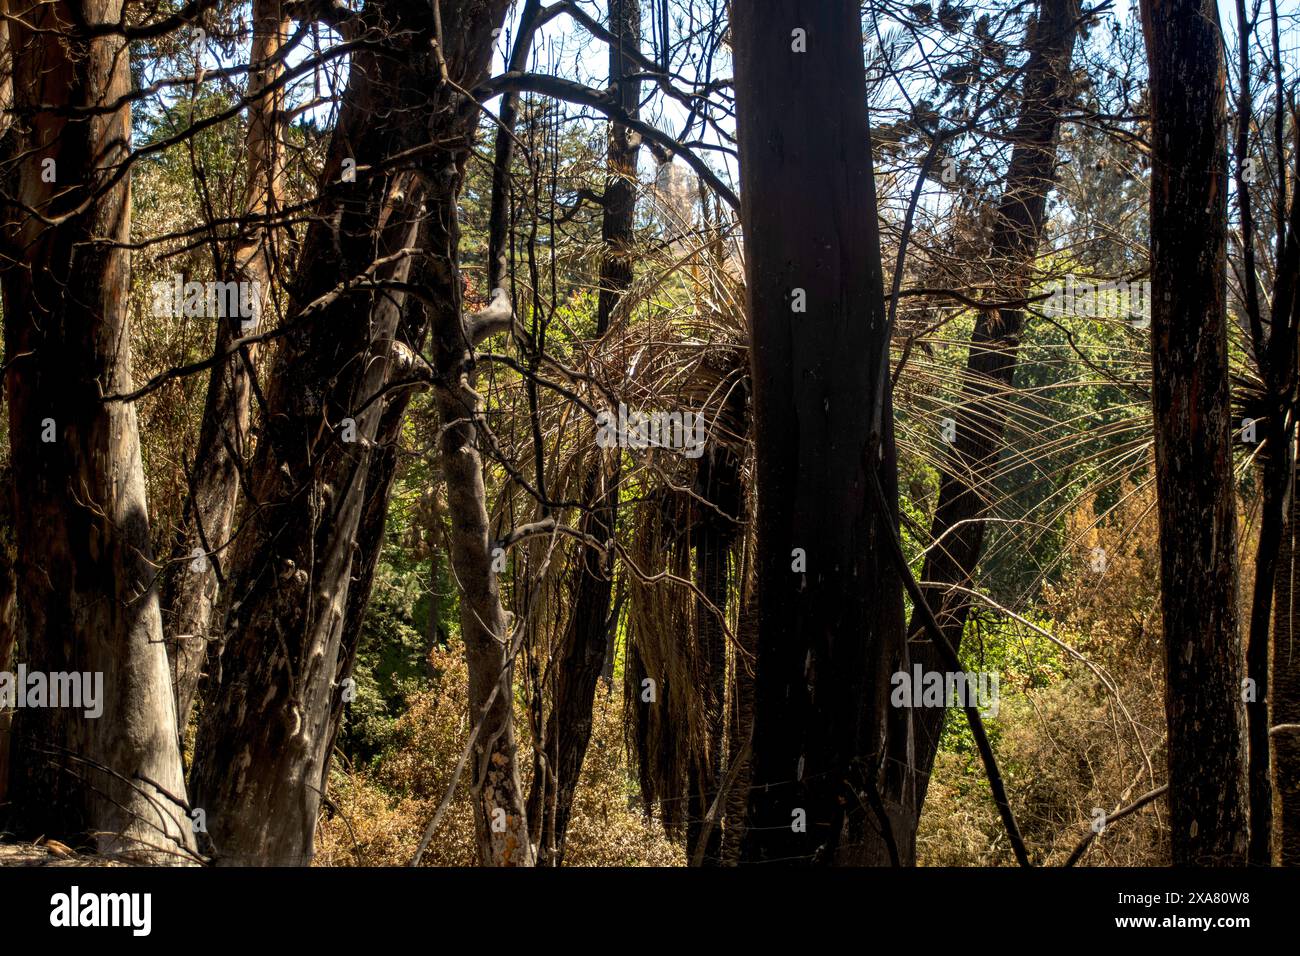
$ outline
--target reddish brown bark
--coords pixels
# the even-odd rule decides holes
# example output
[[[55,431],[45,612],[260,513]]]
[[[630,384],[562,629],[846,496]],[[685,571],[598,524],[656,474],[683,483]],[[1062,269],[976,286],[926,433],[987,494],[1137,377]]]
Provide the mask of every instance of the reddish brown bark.
[[[122,37],[97,28],[122,20],[120,0],[10,4],[16,156],[3,223],[6,384],[13,472],[19,651],[31,671],[102,674],[102,714],[92,718],[73,708],[19,709],[15,721],[10,783],[9,826],[22,837],[50,836],[107,853],[141,853],[155,859],[176,860],[192,847],[156,589],[135,407],[103,398],[132,388],[128,291],[130,284],[130,178],[124,166],[131,134],[129,108],[121,101],[131,87],[128,53]]]

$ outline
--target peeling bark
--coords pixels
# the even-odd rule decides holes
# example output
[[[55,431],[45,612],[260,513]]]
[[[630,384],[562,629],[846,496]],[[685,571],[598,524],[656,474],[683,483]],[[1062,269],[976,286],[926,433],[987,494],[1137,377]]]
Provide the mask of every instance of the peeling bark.
[[[124,97],[131,84],[127,49],[121,37],[94,29],[121,21],[121,0],[79,2],[9,4],[17,165],[5,187],[14,202],[3,225],[5,352],[11,363],[6,380],[15,503],[19,650],[31,671],[102,673],[104,709],[96,719],[72,708],[22,709],[15,714],[8,825],[19,837],[54,836],[73,845],[90,844],[103,854],[134,854],[153,860],[175,862],[193,848],[154,577],[144,479],[134,405],[103,401],[103,396],[132,388],[128,295],[130,280],[130,178],[120,165],[129,153],[130,108],[89,110]]]
[[[355,53],[325,172],[320,213],[307,232],[287,321],[294,325],[277,350],[272,376],[268,417],[254,460],[250,513],[232,561],[232,598],[220,670],[201,722],[193,775],[195,802],[206,808],[215,857],[221,863],[293,865],[309,862],[334,709],[334,697],[355,554],[354,542],[364,509],[397,333],[420,229],[430,229],[428,257],[436,272],[456,248],[443,242],[454,229],[455,202],[478,111],[458,90],[474,88],[485,75],[491,55],[491,32],[503,18],[507,1],[441,3],[439,24],[429,6],[417,0],[386,0],[368,5],[361,19],[379,42]],[[444,268],[433,284],[440,297],[439,314],[453,312],[457,320],[445,339],[466,349],[458,287]],[[355,183],[341,179],[345,159],[355,160]],[[354,420],[356,442],[343,440],[347,418]]]

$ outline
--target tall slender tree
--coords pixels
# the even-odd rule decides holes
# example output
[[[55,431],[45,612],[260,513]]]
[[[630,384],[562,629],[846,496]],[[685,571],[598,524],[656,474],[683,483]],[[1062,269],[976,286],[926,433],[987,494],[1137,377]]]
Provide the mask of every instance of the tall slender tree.
[[[209,646],[214,643],[210,632],[218,599],[219,569],[225,562],[239,495],[239,469],[248,450],[254,347],[249,344],[212,367],[181,530],[176,539],[163,590],[164,627],[173,676],[179,731],[183,735]],[[282,50],[289,23],[282,11],[282,0],[254,0],[247,95],[249,102],[245,143],[246,170],[242,212],[247,222],[220,279],[249,284],[256,322],[246,323],[243,315],[216,317],[214,355],[226,356],[235,340],[258,331],[269,300],[271,281],[279,261],[276,245],[278,232],[272,224],[283,199],[285,167],[283,132],[285,120],[283,87],[276,84],[284,69]]]
[[[1166,655],[1170,827],[1173,862],[1177,865],[1239,865],[1245,863],[1248,839],[1244,653],[1237,622],[1236,520],[1229,397],[1226,291],[1227,124],[1224,63],[1217,5],[1211,0],[1143,0],[1142,15],[1149,62],[1152,157],[1151,227],[1153,404],[1161,563],[1161,594]]]
[[[1272,861],[1283,866],[1300,866],[1300,645],[1300,552],[1300,500],[1292,483],[1286,523],[1282,531],[1275,586],[1270,719],[1272,723],[1271,746],[1273,821]]]
[[[981,309],[972,332],[952,454],[942,474],[930,538],[936,543],[927,554],[922,574],[926,597],[953,648],[959,648],[970,605],[969,599],[950,585],[969,587],[983,550],[985,496],[1003,449],[1008,406],[1001,394],[1012,385],[1026,313],[1022,308]],[[1076,0],[1041,0],[1038,19],[1031,22],[1025,42],[1030,52],[1021,89],[1021,113],[1012,137],[1013,148],[1001,199],[995,210],[989,256],[999,278],[999,297],[1014,300],[1027,293],[1032,277],[1031,266],[1043,233],[1047,195],[1054,183],[1060,118],[1068,99],[1070,63],[1075,42],[1079,4]],[[916,797],[920,811],[939,742],[946,710],[930,708],[917,712]],[[914,612],[909,631],[913,660],[927,670],[942,669],[943,656],[926,634],[920,613]]]
[[[542,860],[559,865],[579,775],[591,735],[594,696],[610,643],[614,549],[602,551],[584,547],[572,607],[557,657],[551,707],[535,766],[529,809]],[[608,173],[602,197],[601,260],[595,335],[598,339],[608,333],[617,305],[632,282],[637,173],[641,136],[616,119],[609,124],[607,155]],[[611,94],[618,106],[634,119],[639,116],[641,81],[631,53],[639,53],[641,34],[640,0],[610,0],[608,30],[613,36],[608,55]],[[583,500],[593,504],[581,521],[582,530],[600,543],[614,540],[619,492],[620,463],[617,450],[607,455],[598,451],[584,481]]]
[[[903,796],[908,780],[906,742],[889,731],[889,676],[907,662],[901,581],[887,544],[895,517],[876,507],[872,482],[879,480],[892,502],[898,494],[890,390],[883,359],[888,347],[858,4],[850,0],[734,0],[732,11],[742,212],[751,332],[757,500],[757,661],[750,810],[745,859],[860,864],[912,863],[915,827]],[[872,435],[876,395],[883,398],[880,434]]]
[[[1287,569],[1278,564],[1291,549],[1283,540],[1289,533],[1294,467],[1297,336],[1300,326],[1295,294],[1300,283],[1300,247],[1295,238],[1300,219],[1294,195],[1288,196],[1288,160],[1285,141],[1260,136],[1257,145],[1274,156],[1265,164],[1278,172],[1272,185],[1276,199],[1277,243],[1270,257],[1267,237],[1261,242],[1256,220],[1257,201],[1254,192],[1265,185],[1254,185],[1251,130],[1260,124],[1254,106],[1252,48],[1257,20],[1249,17],[1244,0],[1238,0],[1238,93],[1234,149],[1235,189],[1240,225],[1240,296],[1258,379],[1245,387],[1242,439],[1259,445],[1255,457],[1261,501],[1247,644],[1247,673],[1252,692],[1247,695],[1251,839],[1250,864],[1267,865],[1272,857],[1273,806],[1270,728],[1270,710],[1289,707],[1287,698],[1273,694],[1271,671],[1276,664],[1285,678],[1289,659],[1270,654],[1270,627],[1275,620],[1290,632],[1290,624],[1274,613],[1275,595],[1285,595]],[[1260,272],[1273,277],[1271,295],[1261,289]],[[1275,88],[1280,92],[1286,85],[1278,64]],[[1271,268],[1258,269],[1260,253]],[[1273,109],[1281,111],[1281,98],[1274,100]]]

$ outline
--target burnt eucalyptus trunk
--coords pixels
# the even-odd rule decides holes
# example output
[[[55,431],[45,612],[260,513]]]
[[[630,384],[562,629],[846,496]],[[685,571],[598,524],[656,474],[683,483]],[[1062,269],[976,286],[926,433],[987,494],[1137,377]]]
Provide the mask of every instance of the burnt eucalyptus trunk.
[[[1262,500],[1246,656],[1247,675],[1254,693],[1246,695],[1249,745],[1250,827],[1249,864],[1268,865],[1272,857],[1273,806],[1270,734],[1271,681],[1270,628],[1274,613],[1274,595],[1282,590],[1277,577],[1287,520],[1293,473],[1297,317],[1295,299],[1300,271],[1300,252],[1295,233],[1300,221],[1300,209],[1293,200],[1288,222],[1282,218],[1278,232],[1273,294],[1267,321],[1263,315],[1256,262],[1256,234],[1251,186],[1247,179],[1251,127],[1254,122],[1251,50],[1252,26],[1244,0],[1236,0],[1236,11],[1240,32],[1235,154],[1236,192],[1241,228],[1240,239],[1242,298],[1262,387],[1244,401],[1260,434],[1251,439],[1261,441],[1256,460]],[[1285,154],[1278,141],[1279,195],[1286,196]]]
[[[743,850],[745,860],[849,864],[913,863],[915,823],[903,797],[909,775],[904,740],[887,731],[890,674],[906,666],[902,585],[888,545],[894,515],[877,508],[871,482],[879,479],[896,512],[897,478],[886,356],[888,347],[858,4],[852,0],[734,0],[732,7],[742,211],[750,315],[757,501],[757,662],[749,818]],[[872,408],[882,395],[881,434],[872,436]]]
[[[354,672],[362,629],[383,547],[388,511],[400,459],[402,430],[407,410],[414,395],[412,385],[415,381],[414,359],[405,362],[401,357],[417,355],[428,332],[428,320],[423,303],[414,296],[407,298],[398,341],[410,352],[399,349],[399,360],[390,365],[388,386],[391,390],[383,401],[383,411],[374,441],[373,459],[367,476],[362,513],[358,523],[353,564],[334,684],[341,689]],[[330,765],[348,700],[342,690],[333,697],[320,785],[322,792],[327,790]],[[421,285],[422,264],[416,262],[412,285]]]
[[[958,650],[970,606],[969,598],[949,586],[969,587],[982,552],[985,532],[983,495],[996,469],[1007,418],[1006,403],[999,395],[1012,385],[1026,312],[1019,308],[980,310],[971,337],[960,409],[955,412],[956,438],[943,473],[929,540],[940,542],[927,553],[921,578],[925,597],[952,647]],[[1030,286],[1030,267],[1043,233],[1047,195],[1054,181],[1060,116],[1068,100],[1069,67],[1077,31],[1078,0],[1042,0],[1039,18],[1025,39],[1030,52],[1022,93],[1022,106],[1003,194],[995,215],[990,257],[1001,278],[999,295],[1010,300],[1024,295]],[[923,803],[947,711],[941,708],[920,708],[914,716],[916,739],[916,797],[918,814]],[[926,633],[920,614],[914,612],[909,628],[911,655],[927,672],[944,670],[943,656]]]
[[[3,229],[5,346],[16,554],[19,651],[31,671],[102,674],[102,713],[88,717],[80,707],[21,708],[14,725],[7,828],[22,837],[48,836],[108,853],[134,853],[172,861],[194,847],[184,807],[184,786],[151,551],[144,478],[134,405],[104,399],[131,390],[129,291],[130,178],[129,173],[130,111],[124,100],[132,84],[124,39],[107,29],[124,17],[120,0],[10,4],[16,162],[7,169]]]
[[[1246,716],[1243,699],[1244,657],[1237,619],[1236,514],[1230,428],[1225,262],[1226,252],[1227,140],[1224,64],[1217,6],[1210,0],[1144,0],[1142,12],[1149,61],[1152,140],[1151,249],[1152,293],[1153,410],[1161,550],[1161,583],[1167,675],[1166,694],[1171,842],[1174,865],[1244,865],[1248,845]]]
[[[254,346],[247,346],[212,368],[181,529],[177,536],[163,586],[164,627],[176,701],[179,734],[184,734],[209,646],[215,638],[210,632],[218,599],[219,569],[224,566],[239,493],[239,471],[245,458],[249,426]],[[284,121],[284,89],[268,90],[284,70],[278,57],[289,25],[281,12],[281,0],[254,0],[248,95],[251,99],[246,138],[246,182],[242,209],[249,222],[220,281],[248,282],[259,318],[266,309],[275,254],[275,232],[265,218],[277,213],[283,192],[284,160],[281,131]],[[238,338],[264,329],[240,316],[216,317],[214,354],[224,354]]]
[[[1271,736],[1271,753],[1273,772],[1273,861],[1282,866],[1300,866],[1300,498],[1295,493],[1295,474],[1293,470],[1286,520],[1281,536],[1275,586],[1274,628],[1272,649],[1271,720],[1276,730]]]
[[[409,297],[400,335],[403,360],[395,364],[376,440],[376,459],[368,476],[364,508],[357,537],[357,553],[348,600],[336,681],[340,685],[353,674],[364,619],[383,545],[387,513],[399,461],[399,444],[406,412],[414,393],[405,383],[416,382],[417,368],[425,363],[416,357],[429,334],[430,313],[419,297]],[[489,226],[489,290],[501,288],[509,281],[506,273],[509,218],[509,177],[516,139],[514,132],[518,108],[518,94],[511,92],[502,99],[495,150]],[[511,58],[511,69],[523,70],[535,35],[540,24],[541,0],[528,0],[520,18]],[[444,269],[436,273],[423,261],[415,263],[412,284],[423,288],[440,302],[452,303],[452,290],[436,285],[450,274]],[[333,703],[326,759],[322,771],[322,790],[327,786],[330,760],[340,727],[345,703],[341,694]],[[429,643],[438,641],[436,612],[431,611]],[[431,586],[434,591],[439,587],[437,555],[432,559]],[[418,242],[420,249],[428,246],[430,237],[423,233]]]
[[[703,865],[713,866],[722,864],[722,805],[717,808],[713,822],[705,823],[718,797],[726,767],[725,750],[727,667],[727,639],[723,621],[703,600],[697,599],[695,608],[697,677],[704,702],[708,752],[693,756],[688,777],[689,819],[687,829],[687,859],[700,858]],[[698,518],[691,531],[695,555],[695,584],[703,598],[725,615],[731,586],[731,554],[741,526],[738,520],[742,506],[741,461],[733,449],[712,440],[697,465],[695,491],[700,498],[714,507],[700,505]],[[743,403],[743,392],[738,387],[732,392]]]
[[[12,493],[0,493],[0,674],[11,671],[16,643],[17,586],[13,532],[14,519]],[[8,789],[10,741],[13,712],[10,708],[0,708],[0,805],[4,804]],[[0,471],[0,488],[12,488],[12,471],[6,464]]]
[[[1300,648],[1295,644],[1300,632],[1300,517],[1296,495],[1297,332],[1300,328],[1300,190],[1292,190],[1290,217],[1277,266],[1266,350],[1266,441],[1273,443],[1264,457],[1265,506],[1279,501],[1283,517],[1276,540],[1277,556],[1272,578],[1274,627],[1270,659],[1271,673],[1263,695],[1263,707],[1253,708],[1267,717],[1270,730],[1268,742],[1273,787],[1270,793],[1272,832],[1271,846],[1252,835],[1252,864],[1268,848],[1274,861],[1290,866],[1300,865],[1300,729]],[[1269,650],[1267,643],[1255,646],[1257,620],[1252,616],[1250,672],[1264,667],[1258,657]],[[1265,812],[1252,780],[1252,821]],[[1260,560],[1265,558],[1265,533],[1271,529],[1261,523]],[[1258,614],[1264,601],[1258,591],[1258,580],[1253,616]],[[1251,723],[1251,747],[1256,748],[1257,727]],[[1259,772],[1252,748],[1252,773]]]
[[[444,214],[454,198],[476,111],[456,89],[476,85],[488,66],[492,28],[500,22],[506,3],[442,3],[440,58],[434,54],[437,31],[429,5],[411,0],[387,0],[366,6],[360,24],[373,42],[353,54],[349,81],[326,165],[319,214],[307,231],[286,321],[292,326],[275,355],[266,427],[254,459],[250,514],[233,554],[227,645],[200,726],[193,780],[195,803],[205,808],[215,856],[224,863],[300,864],[310,860],[323,768],[330,739],[336,677],[359,526],[390,374],[397,355],[394,345],[422,220]],[[438,82],[443,62],[450,82]]]
[[[583,547],[572,607],[556,663],[551,710],[546,723],[542,747],[534,766],[534,782],[529,798],[529,810],[542,861],[556,866],[562,862],[565,838],[581,768],[592,732],[592,712],[596,688],[605,663],[612,629],[610,619],[615,553]],[[641,137],[619,122],[610,122],[607,156],[609,172],[603,195],[602,246],[596,337],[601,338],[608,330],[617,305],[632,282],[637,169]],[[641,31],[640,0],[609,0],[609,30],[620,41],[609,46],[609,76],[619,104],[633,119],[639,115],[640,81],[632,76],[638,69],[624,51],[639,51]],[[592,504],[580,521],[580,530],[600,542],[611,542],[616,534],[620,470],[620,455],[597,453],[583,483],[582,500]]]

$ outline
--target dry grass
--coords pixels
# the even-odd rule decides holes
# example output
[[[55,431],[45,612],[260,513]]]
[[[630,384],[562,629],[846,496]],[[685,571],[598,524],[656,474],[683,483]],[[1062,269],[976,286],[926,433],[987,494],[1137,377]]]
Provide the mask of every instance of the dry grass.
[[[1089,831],[1098,808],[1109,815],[1165,781],[1163,678],[1155,520],[1148,491],[1123,502],[1105,524],[1092,529],[1091,506],[1082,507],[1071,519],[1070,539],[1076,542],[1066,583],[1045,590],[1046,629],[1093,665],[1090,669],[1028,627],[1012,628],[1028,653],[1057,675],[1043,681],[1003,680],[994,743],[1019,825],[1036,863],[1060,866]],[[963,752],[939,753],[918,835],[918,856],[924,865],[970,866],[1012,865],[1013,859],[978,759]],[[1137,866],[1164,865],[1169,861],[1164,801],[1159,799],[1097,837],[1079,865]],[[1095,548],[1105,549],[1105,571],[1094,570]]]
[[[467,670],[459,651],[433,651],[433,665],[441,673],[433,689],[418,696],[398,724],[398,745],[383,754],[368,771],[337,769],[332,776],[329,797],[337,812],[324,812],[318,828],[316,866],[401,866],[410,863],[425,827],[448,788],[469,731],[466,700]],[[657,823],[647,820],[634,805],[635,788],[622,746],[621,694],[605,694],[602,688],[596,698],[592,741],[585,761],[569,831],[566,866],[681,866],[682,851],[667,841]],[[423,860],[431,866],[475,866],[474,824],[466,777],[462,775],[457,791]],[[522,742],[519,761],[521,768],[531,768],[531,747]],[[523,713],[518,713],[517,726],[527,727]]]

